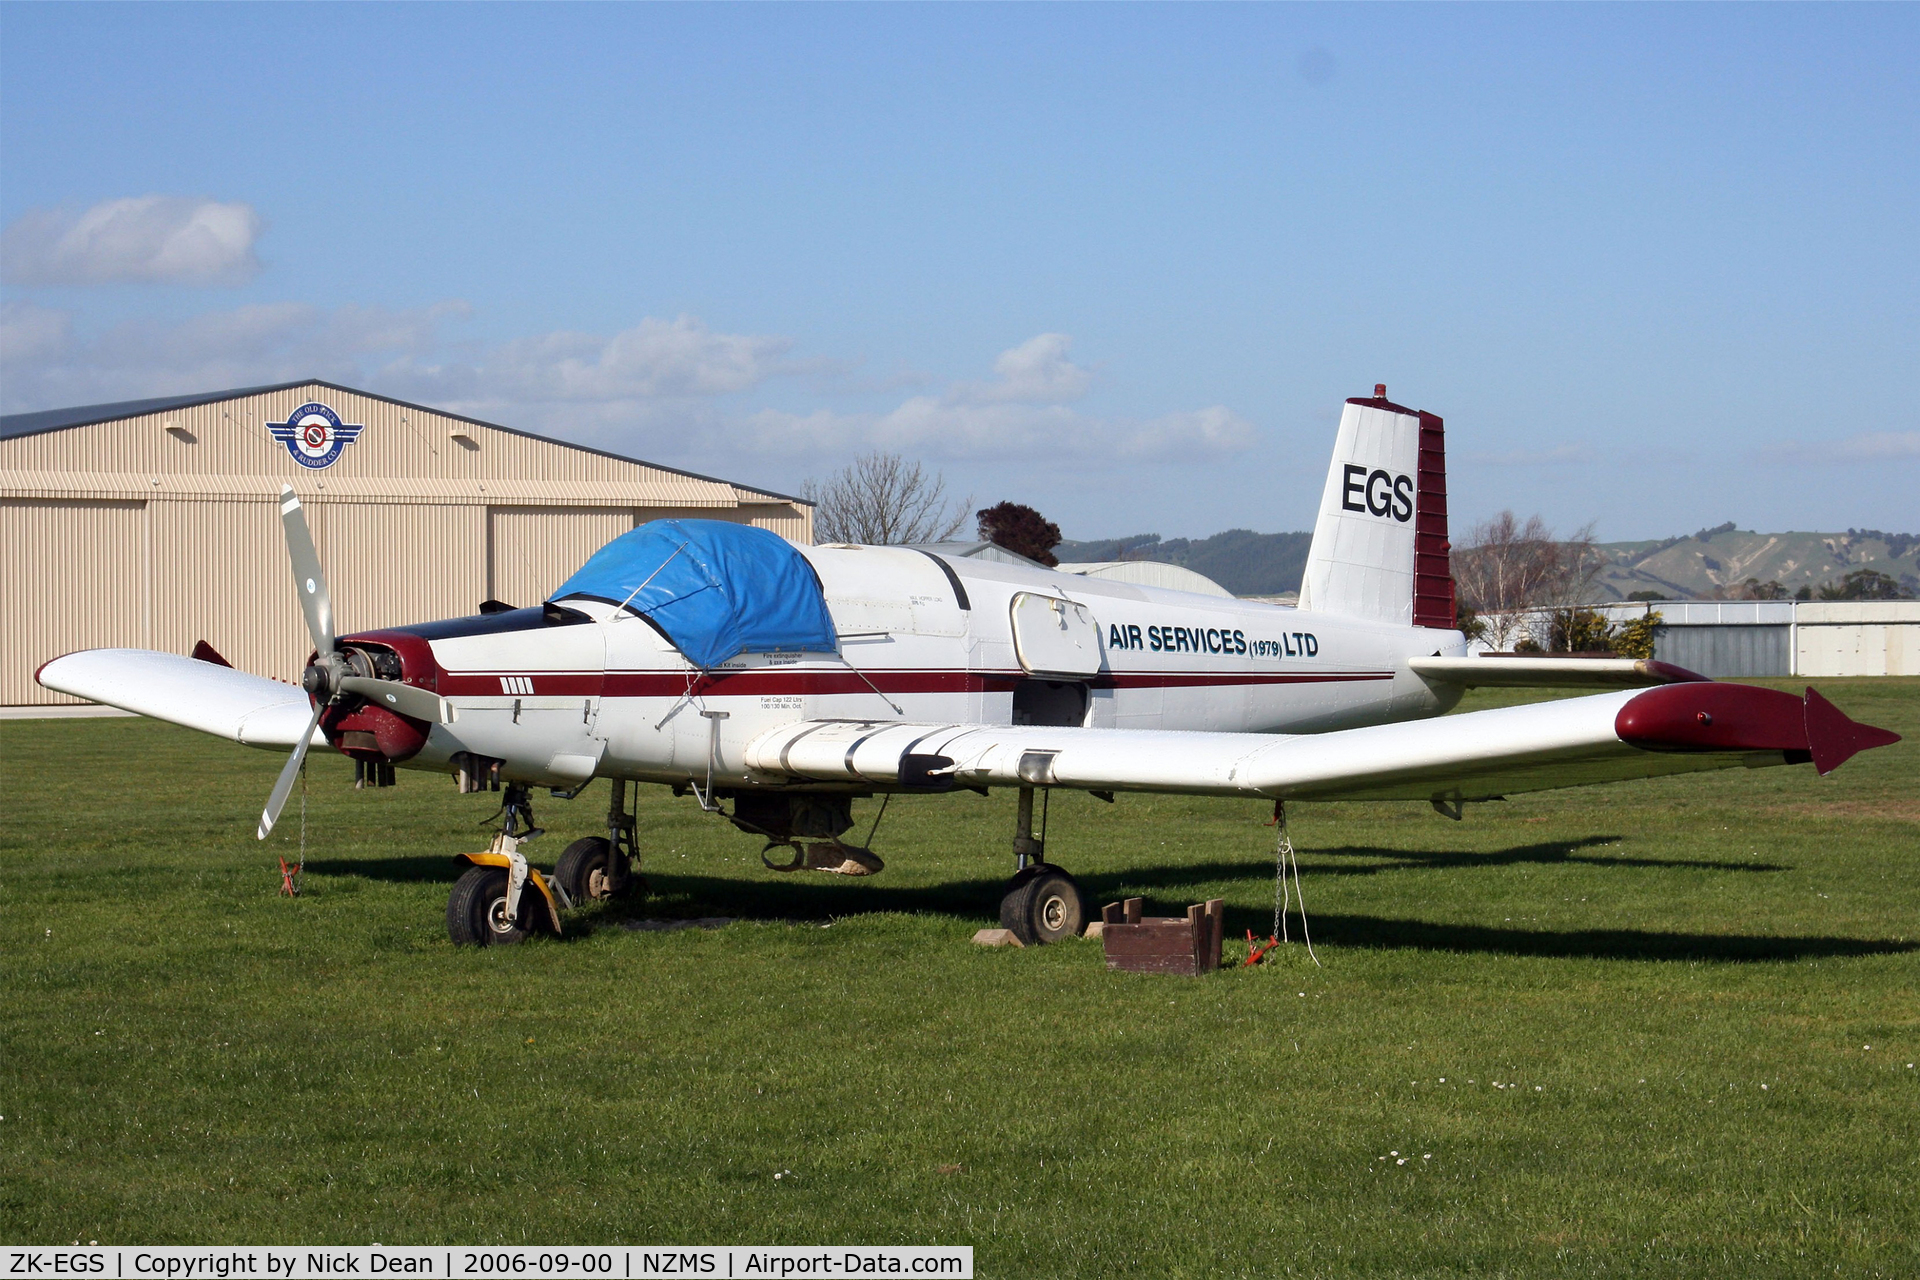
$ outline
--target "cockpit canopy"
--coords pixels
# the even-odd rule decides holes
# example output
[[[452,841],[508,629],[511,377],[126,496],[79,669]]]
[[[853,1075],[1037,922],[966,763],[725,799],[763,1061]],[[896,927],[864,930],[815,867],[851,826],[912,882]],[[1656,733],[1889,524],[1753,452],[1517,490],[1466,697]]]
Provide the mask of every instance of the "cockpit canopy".
[[[694,665],[708,670],[743,652],[838,652],[836,630],[812,566],[792,545],[774,533],[748,525],[709,520],[657,520],[623,534],[599,550],[549,598],[557,604],[572,598],[598,600],[649,619]]]

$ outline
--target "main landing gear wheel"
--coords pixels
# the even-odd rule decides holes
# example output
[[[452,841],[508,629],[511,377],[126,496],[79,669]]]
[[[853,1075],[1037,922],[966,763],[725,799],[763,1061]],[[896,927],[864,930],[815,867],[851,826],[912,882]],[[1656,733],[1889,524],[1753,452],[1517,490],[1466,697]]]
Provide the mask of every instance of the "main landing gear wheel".
[[[1081,934],[1086,926],[1086,910],[1083,897],[1075,880],[1063,870],[1045,864],[1025,870],[1015,877],[1001,903],[1000,918],[1002,925],[1027,945],[1045,944]]]
[[[592,901],[602,901],[614,896],[624,885],[617,889],[613,877],[611,844],[606,837],[584,837],[567,846],[558,859],[552,880],[564,890],[567,899],[577,906]],[[630,883],[634,877],[629,876],[625,879]]]
[[[503,946],[518,944],[537,930],[545,905],[540,899],[540,891],[530,883],[523,887],[518,920],[510,924],[506,921],[506,901],[509,877],[505,868],[475,865],[462,874],[450,894],[447,910],[447,922],[450,938],[457,945]]]

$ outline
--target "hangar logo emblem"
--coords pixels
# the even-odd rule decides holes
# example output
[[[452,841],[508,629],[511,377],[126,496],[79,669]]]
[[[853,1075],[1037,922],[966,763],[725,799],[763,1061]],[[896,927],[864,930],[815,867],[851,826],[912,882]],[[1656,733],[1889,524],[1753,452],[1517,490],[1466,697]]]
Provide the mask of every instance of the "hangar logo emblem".
[[[295,410],[285,422],[267,422],[267,428],[274,439],[284,444],[295,461],[308,468],[323,469],[337,461],[345,445],[355,442],[365,426],[343,424],[337,414],[327,405],[315,402],[306,404]]]

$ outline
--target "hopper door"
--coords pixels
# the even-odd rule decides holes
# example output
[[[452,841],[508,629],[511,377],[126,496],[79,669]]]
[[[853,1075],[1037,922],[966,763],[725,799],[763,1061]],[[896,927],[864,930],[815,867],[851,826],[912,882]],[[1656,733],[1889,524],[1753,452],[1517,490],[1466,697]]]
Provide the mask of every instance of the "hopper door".
[[[1028,673],[1082,678],[1097,675],[1101,669],[1101,644],[1098,624],[1084,606],[1064,598],[1021,592],[1012,597],[1012,630],[1016,653],[1023,668]]]

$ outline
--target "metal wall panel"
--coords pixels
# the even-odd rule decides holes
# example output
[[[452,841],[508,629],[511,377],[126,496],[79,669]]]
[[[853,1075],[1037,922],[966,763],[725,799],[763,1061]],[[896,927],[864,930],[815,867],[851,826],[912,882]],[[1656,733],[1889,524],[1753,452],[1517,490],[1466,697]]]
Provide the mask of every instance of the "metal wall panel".
[[[1721,625],[1661,626],[1655,639],[1655,657],[1714,678],[1733,677],[1789,676],[1789,628],[1785,625]]]
[[[337,631],[344,633],[474,614],[485,597],[487,528],[484,507],[315,502],[306,506],[332,592]],[[282,549],[276,585],[284,578],[290,599],[293,589]]]
[[[791,541],[805,545],[812,544],[812,508],[782,504],[777,506],[769,505],[755,505],[745,506],[732,513],[708,513],[708,518],[739,519],[743,517],[752,525],[770,530]],[[650,512],[645,518],[655,518]]]
[[[1801,623],[1798,629],[1800,676],[1920,675],[1920,622],[1866,623]]]
[[[554,589],[600,548],[640,523],[632,509],[511,507],[489,509],[488,596],[520,607],[544,602]]]
[[[151,630],[148,524],[144,502],[69,502],[0,498],[0,540],[7,562],[0,579],[0,705],[35,703],[74,703],[80,700],[46,691],[33,682],[33,672],[47,660],[81,648],[146,646]]]
[[[155,502],[148,506],[153,552],[152,593],[157,605],[150,647],[177,653],[190,652],[196,641],[205,640],[237,668],[285,680],[297,680],[311,644],[297,601],[276,502],[262,498],[251,502]]]

